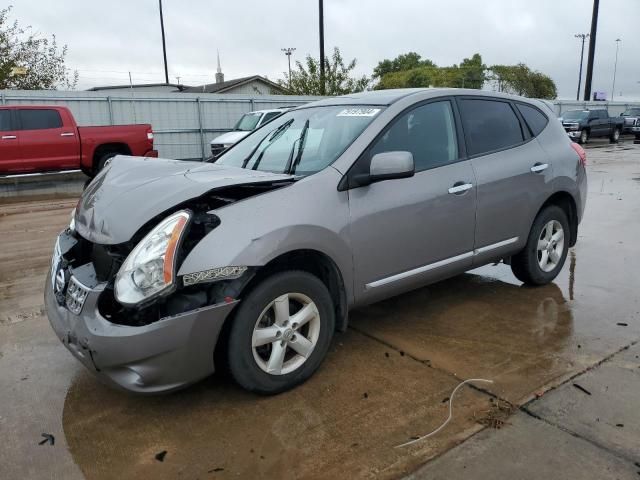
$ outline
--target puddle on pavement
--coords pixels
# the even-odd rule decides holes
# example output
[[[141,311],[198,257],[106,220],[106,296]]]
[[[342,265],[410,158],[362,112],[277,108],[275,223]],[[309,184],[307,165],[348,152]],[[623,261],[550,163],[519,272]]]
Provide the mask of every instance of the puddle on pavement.
[[[311,380],[294,390],[274,397],[260,397],[247,393],[217,376],[182,392],[162,397],[142,397],[118,392],[100,385],[87,372],[77,376],[72,383],[64,403],[63,422],[65,437],[74,460],[87,478],[203,478],[209,473],[216,473],[216,478],[356,478],[365,477],[396,478],[416,468],[427,459],[451,447],[482,427],[478,422],[491,407],[490,396],[465,387],[456,396],[456,415],[443,434],[410,447],[397,450],[394,446],[434,429],[446,419],[449,404],[444,402],[458,382],[451,376],[433,369],[360,334],[351,331],[337,337],[327,360]],[[167,451],[162,463],[155,459],[155,454]]]

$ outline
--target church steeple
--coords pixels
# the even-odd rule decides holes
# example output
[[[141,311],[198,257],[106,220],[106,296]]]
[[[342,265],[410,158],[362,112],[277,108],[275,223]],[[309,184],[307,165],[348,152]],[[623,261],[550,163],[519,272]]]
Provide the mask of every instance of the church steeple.
[[[215,77],[216,83],[220,83],[224,82],[224,75],[221,68],[220,58],[219,51],[217,51],[217,71],[215,75]]]

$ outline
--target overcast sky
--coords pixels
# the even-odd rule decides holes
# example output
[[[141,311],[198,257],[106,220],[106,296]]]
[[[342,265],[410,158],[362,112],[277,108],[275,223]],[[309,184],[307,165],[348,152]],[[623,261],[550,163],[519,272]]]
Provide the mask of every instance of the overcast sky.
[[[325,0],[325,44],[327,52],[338,45],[346,59],[358,58],[358,73],[369,75],[379,60],[413,50],[442,66],[454,64],[478,51],[487,65],[523,63],[552,77],[557,85],[560,98],[576,98],[580,43],[573,34],[590,32],[591,0]],[[314,0],[252,0],[230,1],[208,0],[163,0],[170,83],[179,75],[183,84],[213,83],[218,48],[226,80],[258,73],[273,80],[281,78],[288,65],[282,47],[295,47],[294,59],[302,60],[307,53],[318,55],[318,2]],[[79,90],[99,85],[128,83],[128,71],[132,72],[134,83],[163,82],[164,78],[157,0],[14,0],[13,18],[45,34],[56,34],[60,42],[69,45],[68,66],[79,71]],[[640,0],[605,0],[601,2],[593,84],[593,90],[611,91],[616,44],[615,39],[621,38],[616,84],[616,97],[623,99],[640,99]],[[585,72],[588,48],[585,48]]]

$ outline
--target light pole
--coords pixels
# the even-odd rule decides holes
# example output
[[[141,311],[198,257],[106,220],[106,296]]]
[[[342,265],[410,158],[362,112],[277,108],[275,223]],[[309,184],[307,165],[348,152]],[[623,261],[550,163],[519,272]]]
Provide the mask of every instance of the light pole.
[[[585,41],[589,36],[589,34],[577,34],[576,33],[575,38],[580,38],[582,43],[581,50],[580,62],[579,73],[579,78],[577,91],[576,100],[579,101],[581,85],[582,69],[583,65],[584,49]]]
[[[167,63],[166,47],[165,40],[165,35],[163,18],[162,5],[162,0],[159,0],[159,5],[160,21],[162,38],[163,56],[164,60],[165,80],[165,84],[169,84],[168,68]]]
[[[320,54],[320,91],[321,95],[325,95],[325,66],[324,62],[325,58],[324,47],[324,21],[323,4],[323,0],[319,0],[319,32]]]
[[[591,27],[590,36],[588,58],[586,78],[585,83],[584,100],[589,102],[591,95],[592,82],[594,62],[596,44],[597,24],[598,20],[599,2],[601,0],[593,0],[593,6]]]
[[[618,54],[619,44],[621,41],[620,37],[615,40],[616,42],[616,52],[615,59],[613,76],[613,80],[611,96],[611,101],[613,101],[614,97],[615,90],[616,72],[617,68]]]
[[[285,54],[288,58],[288,76],[289,90],[291,87],[291,57],[292,53],[297,49],[295,48],[282,48],[281,51],[285,53]]]

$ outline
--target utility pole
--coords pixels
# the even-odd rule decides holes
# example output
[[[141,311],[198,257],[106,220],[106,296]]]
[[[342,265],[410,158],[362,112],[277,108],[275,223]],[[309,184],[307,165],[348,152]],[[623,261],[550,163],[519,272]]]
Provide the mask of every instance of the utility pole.
[[[597,23],[598,20],[599,0],[593,0],[593,7],[590,37],[588,58],[586,78],[585,83],[584,100],[589,102],[591,95],[593,68],[595,51],[596,45]]]
[[[167,63],[165,36],[163,17],[162,4],[162,0],[159,0],[159,6],[160,20],[162,39],[163,56],[164,60],[165,80],[165,84],[169,84],[168,68]]]
[[[320,91],[321,95],[325,95],[325,69],[324,36],[324,21],[323,4],[323,0],[319,0],[319,32],[320,54]]]
[[[615,90],[616,72],[617,68],[618,54],[619,44],[621,41],[620,37],[615,40],[616,42],[616,51],[614,67],[613,80],[611,95],[611,101],[613,101],[614,97]]]
[[[576,100],[579,101],[581,85],[582,69],[583,65],[584,49],[585,41],[589,36],[589,34],[577,34],[576,33],[575,38],[580,38],[582,43],[581,50],[580,62],[579,73],[578,87],[577,90]]]
[[[288,58],[288,78],[289,90],[291,87],[291,57],[292,53],[297,49],[295,48],[282,48],[281,51],[285,53],[285,54]]]

